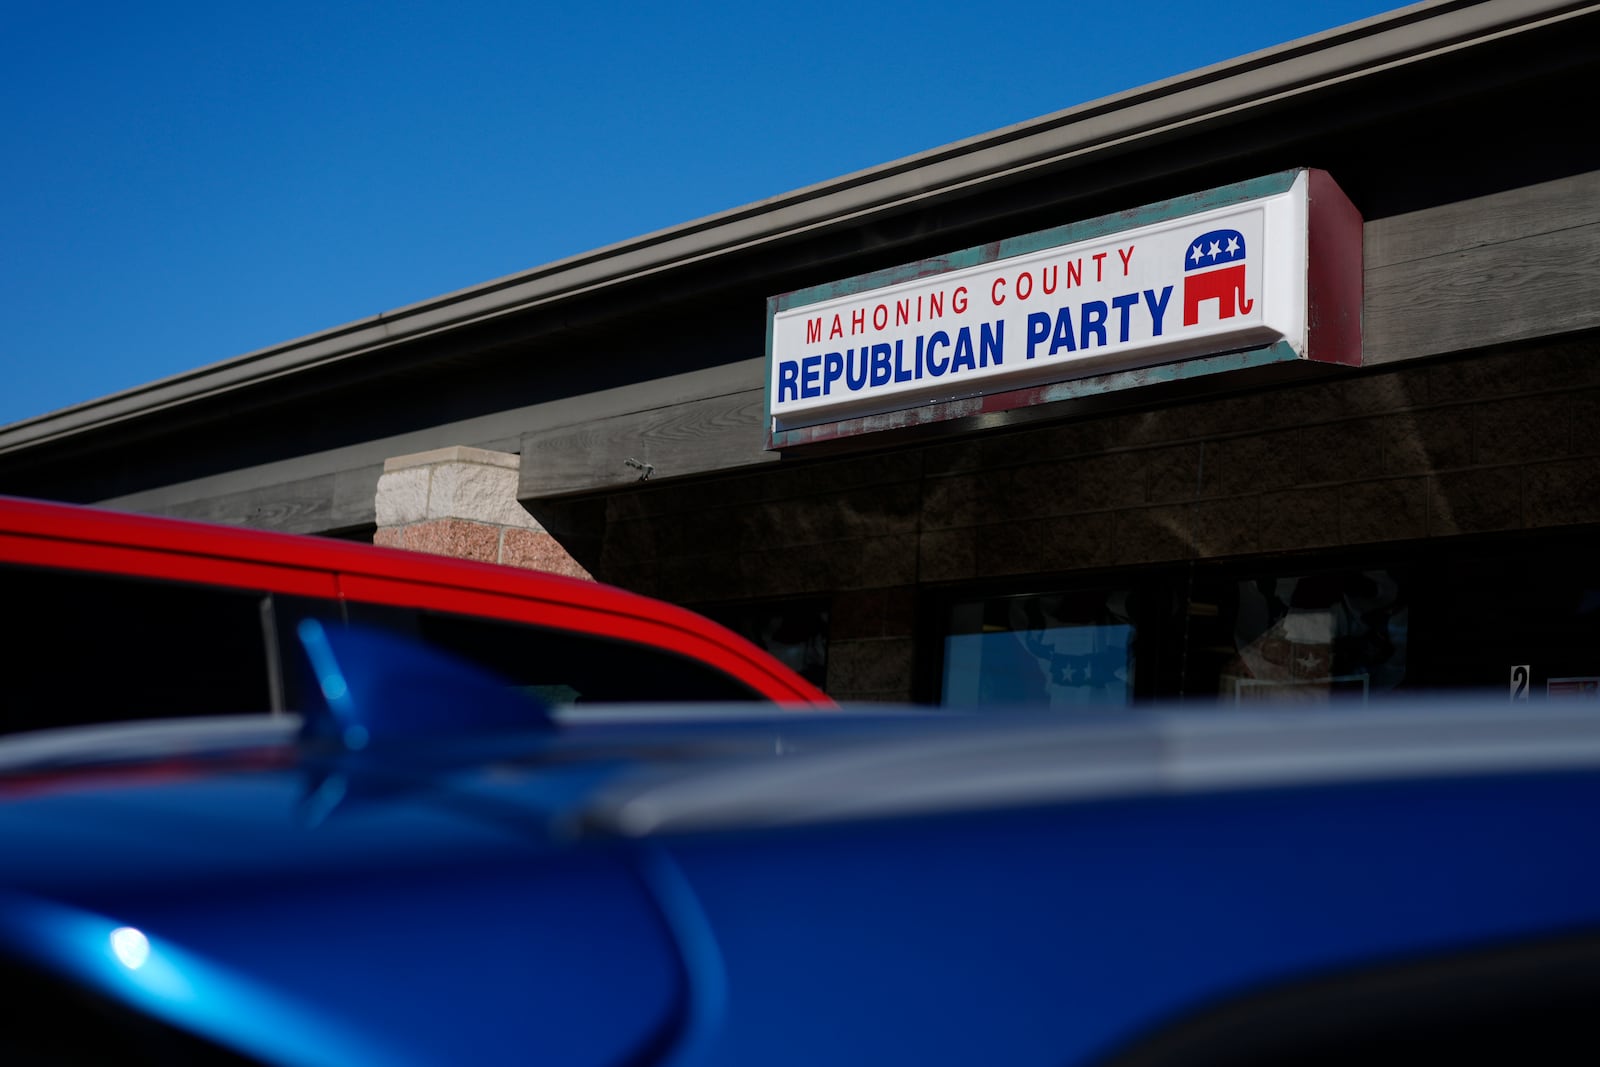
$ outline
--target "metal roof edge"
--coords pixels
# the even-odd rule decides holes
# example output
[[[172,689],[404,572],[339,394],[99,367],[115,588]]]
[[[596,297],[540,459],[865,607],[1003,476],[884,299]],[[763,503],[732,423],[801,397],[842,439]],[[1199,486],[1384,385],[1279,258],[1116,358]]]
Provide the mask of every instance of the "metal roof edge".
[[[449,330],[483,322],[737,252],[792,238],[849,220],[953,195],[980,183],[1068,161],[1381,71],[1599,11],[1600,0],[1430,0],[884,164],[396,309],[0,428],[1,456]]]
[[[911,724],[895,732],[862,733],[841,744],[796,744],[780,764],[740,762],[622,781],[602,791],[582,820],[588,833],[630,837],[841,822],[853,820],[1234,792],[1373,785],[1390,782],[1594,772],[1600,768],[1600,721],[1568,707],[1549,706],[1511,712],[1501,699],[1436,695],[1391,706],[1193,710],[1193,705],[1057,716],[984,709]]]

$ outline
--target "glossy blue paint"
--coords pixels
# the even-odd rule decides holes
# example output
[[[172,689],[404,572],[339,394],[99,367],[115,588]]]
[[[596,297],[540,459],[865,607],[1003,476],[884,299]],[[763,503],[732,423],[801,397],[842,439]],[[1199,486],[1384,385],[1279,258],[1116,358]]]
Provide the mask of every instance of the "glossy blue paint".
[[[353,752],[384,743],[476,736],[501,731],[524,731],[552,726],[542,702],[477,668],[436,650],[386,632],[358,627],[325,627],[315,618],[306,618],[296,631],[323,700],[304,709],[306,737],[330,740]]]
[[[1600,859],[1580,844],[1600,792],[1600,777],[1583,777],[1367,786],[1117,801],[1068,809],[972,814],[965,818],[865,825],[740,839],[686,840],[673,850],[715,930],[737,995],[726,1029],[699,1064],[801,1065],[832,1060],[844,1048],[860,1063],[1057,1065],[1087,1063],[1209,1004],[1310,978],[1439,953],[1592,929],[1600,919]],[[826,1027],[785,1027],[799,1006]]]
[[[333,1066],[360,1062],[377,1067],[415,1062],[379,1028],[359,1029],[297,996],[212,961],[164,938],[153,938],[104,916],[15,895],[0,895],[0,935],[13,950],[32,957],[34,962],[122,1002],[142,1014],[261,1059]],[[113,937],[132,932],[145,947],[142,956],[130,957],[115,950]]]
[[[315,737],[256,762],[208,758],[153,777],[169,760],[61,774],[0,801],[0,958],[18,959],[269,1063],[858,1064],[1085,1064],[1211,1004],[1353,970],[1600,929],[1600,857],[1587,843],[1600,792],[1600,726],[1587,717],[1430,716],[1428,710],[1317,715],[1301,710],[1286,718],[1182,715],[1059,719],[904,715],[605,720],[519,734],[462,727],[456,740],[480,742],[473,756],[421,761],[408,746],[370,745],[340,769],[363,799],[308,823],[301,800],[328,762]],[[634,806],[669,786],[688,822],[633,820]],[[143,934],[148,953],[119,952],[113,934],[129,927]]]
[[[457,788],[438,777],[340,811],[312,827],[298,817],[298,770],[246,775],[242,781],[159,783],[82,795],[48,795],[0,806],[0,881],[13,895],[0,905],[0,946],[140,1011],[273,1063],[412,1064],[535,1062],[600,1065],[621,1062],[670,1040],[679,1023],[683,987],[677,948],[655,902],[624,849],[564,847],[535,815],[560,808],[545,782],[531,783],[526,803],[513,790]],[[116,961],[106,947],[110,931],[128,925],[147,933],[154,961],[137,974]],[[70,919],[42,925],[37,919],[45,907]]]

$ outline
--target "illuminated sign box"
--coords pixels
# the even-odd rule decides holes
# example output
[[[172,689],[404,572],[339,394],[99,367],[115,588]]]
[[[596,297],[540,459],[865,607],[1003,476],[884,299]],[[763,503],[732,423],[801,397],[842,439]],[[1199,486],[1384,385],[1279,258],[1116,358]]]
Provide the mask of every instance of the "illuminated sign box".
[[[767,408],[770,448],[997,411],[1289,360],[1360,365],[1361,217],[1325,171],[1298,170],[769,299]]]

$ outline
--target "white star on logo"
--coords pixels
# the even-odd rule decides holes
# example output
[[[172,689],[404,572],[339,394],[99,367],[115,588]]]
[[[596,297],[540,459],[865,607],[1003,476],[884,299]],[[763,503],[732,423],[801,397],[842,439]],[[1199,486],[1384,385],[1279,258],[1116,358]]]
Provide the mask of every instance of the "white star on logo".
[[[1191,258],[1194,262],[1199,263],[1202,253],[1201,245],[1197,244],[1192,248]]]
[[[1209,247],[1208,252],[1209,256],[1214,260],[1219,253],[1220,255],[1220,242],[1216,241],[1212,241]]]
[[[1239,251],[1239,241],[1237,237],[1230,237],[1225,250],[1227,254],[1231,256]]]

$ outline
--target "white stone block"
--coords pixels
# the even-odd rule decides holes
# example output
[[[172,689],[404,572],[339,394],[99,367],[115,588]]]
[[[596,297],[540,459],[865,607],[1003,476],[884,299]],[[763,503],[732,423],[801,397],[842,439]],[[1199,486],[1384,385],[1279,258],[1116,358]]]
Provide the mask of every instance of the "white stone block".
[[[536,528],[537,523],[516,500],[518,469],[497,464],[452,461],[433,464],[428,504],[428,518],[456,518],[522,528]]]
[[[398,526],[423,520],[428,514],[429,481],[430,471],[425,467],[411,467],[383,473],[380,477],[375,498],[376,523],[380,527]]]

